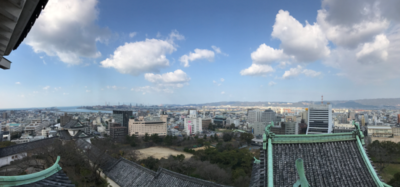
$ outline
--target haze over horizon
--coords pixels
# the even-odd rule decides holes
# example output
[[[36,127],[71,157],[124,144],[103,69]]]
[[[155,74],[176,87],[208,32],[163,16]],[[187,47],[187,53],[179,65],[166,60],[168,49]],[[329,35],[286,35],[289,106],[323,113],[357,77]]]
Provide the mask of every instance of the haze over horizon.
[[[174,104],[196,104],[225,101],[260,101],[283,102],[318,101],[323,94],[325,100],[348,100],[390,98],[398,98],[400,77],[400,14],[398,10],[400,1],[353,1],[349,3],[343,0],[338,1],[328,0],[308,2],[276,1],[232,1],[227,2],[205,1],[160,1],[156,3],[147,1],[133,1],[71,0],[67,1],[49,1],[22,44],[6,58],[12,61],[12,69],[0,72],[2,86],[0,108],[21,108],[63,106],[103,105],[107,102],[113,103]]]

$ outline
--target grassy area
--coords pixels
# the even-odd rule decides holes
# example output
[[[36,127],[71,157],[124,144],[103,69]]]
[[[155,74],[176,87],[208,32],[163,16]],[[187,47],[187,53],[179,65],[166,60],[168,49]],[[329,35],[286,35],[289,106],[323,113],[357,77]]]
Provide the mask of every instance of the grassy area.
[[[400,164],[389,164],[388,166],[384,168],[383,172],[380,173],[380,174],[386,183],[390,181],[393,177],[394,174],[398,172],[400,172]]]

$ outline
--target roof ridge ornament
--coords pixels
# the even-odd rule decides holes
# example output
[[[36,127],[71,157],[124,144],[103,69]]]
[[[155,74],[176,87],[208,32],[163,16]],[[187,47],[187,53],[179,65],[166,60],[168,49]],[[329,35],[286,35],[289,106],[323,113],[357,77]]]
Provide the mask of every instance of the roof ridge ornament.
[[[270,124],[265,127],[265,131],[263,135],[263,149],[266,150],[267,139],[271,139],[276,135],[271,131],[271,127],[275,126],[274,125],[274,122],[272,121],[271,120]]]
[[[260,160],[259,160],[255,157],[253,158],[255,159],[254,162],[256,164],[260,164]]]
[[[352,122],[352,123],[355,127],[355,131],[353,133],[360,138],[362,145],[365,145],[364,139],[364,135],[362,131],[361,130],[359,123],[356,123],[354,119]]]
[[[301,158],[297,158],[299,159],[296,159],[296,164],[295,162],[296,169],[300,179],[297,180],[295,184],[293,184],[293,187],[311,187],[307,180],[306,175],[305,177],[305,173],[303,161]]]

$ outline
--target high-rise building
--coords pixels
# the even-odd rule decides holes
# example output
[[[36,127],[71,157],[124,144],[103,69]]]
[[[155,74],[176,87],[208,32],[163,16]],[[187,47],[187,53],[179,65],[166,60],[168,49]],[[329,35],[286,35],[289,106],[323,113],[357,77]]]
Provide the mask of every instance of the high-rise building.
[[[400,114],[398,114],[398,124],[400,124]]]
[[[184,119],[184,129],[187,135],[197,134],[202,133],[203,129],[202,118],[197,118],[197,112],[198,111],[194,110],[190,110],[189,116],[188,117]]]
[[[324,104],[320,105],[311,105],[308,109],[308,119],[309,119],[308,123],[307,134],[312,134],[331,133],[332,131],[332,109],[330,104]]]
[[[308,123],[308,110],[306,110],[302,112],[301,112],[300,116],[301,114],[301,119],[303,119],[305,123]]]
[[[272,121],[275,121],[276,119],[276,113],[272,110],[270,109],[263,111],[259,109],[253,109],[248,111],[248,115],[247,122],[251,123],[260,122],[264,122],[268,124]]]
[[[202,122],[202,129],[206,130],[207,129],[208,129],[210,123],[212,123],[212,119],[208,118],[210,119],[204,119],[203,117]]]
[[[121,124],[113,123],[111,123],[110,126],[110,136],[112,140],[119,142],[124,142],[125,139],[128,134],[128,127],[122,127]]]
[[[295,122],[297,121],[287,121],[289,122],[285,122],[285,134],[298,134],[298,130],[299,132],[298,127],[299,129],[298,123]]]
[[[363,114],[361,117],[361,126],[365,126],[365,118]]]
[[[5,112],[2,113],[2,118],[5,119],[7,119],[7,113]]]
[[[115,121],[115,123],[119,123],[120,124],[124,127],[128,127],[129,125],[129,119],[133,114],[133,112],[131,111],[117,110],[113,110],[113,118]]]
[[[66,125],[66,124],[72,120],[72,115],[68,115],[65,111],[64,116],[60,116],[60,126],[62,127]]]

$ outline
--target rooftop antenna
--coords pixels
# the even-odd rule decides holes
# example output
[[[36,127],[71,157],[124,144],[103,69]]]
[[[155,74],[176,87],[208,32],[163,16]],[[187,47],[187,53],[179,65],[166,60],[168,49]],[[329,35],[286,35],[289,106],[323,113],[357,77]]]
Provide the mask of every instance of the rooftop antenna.
[[[321,97],[321,104],[323,104],[323,94]]]

